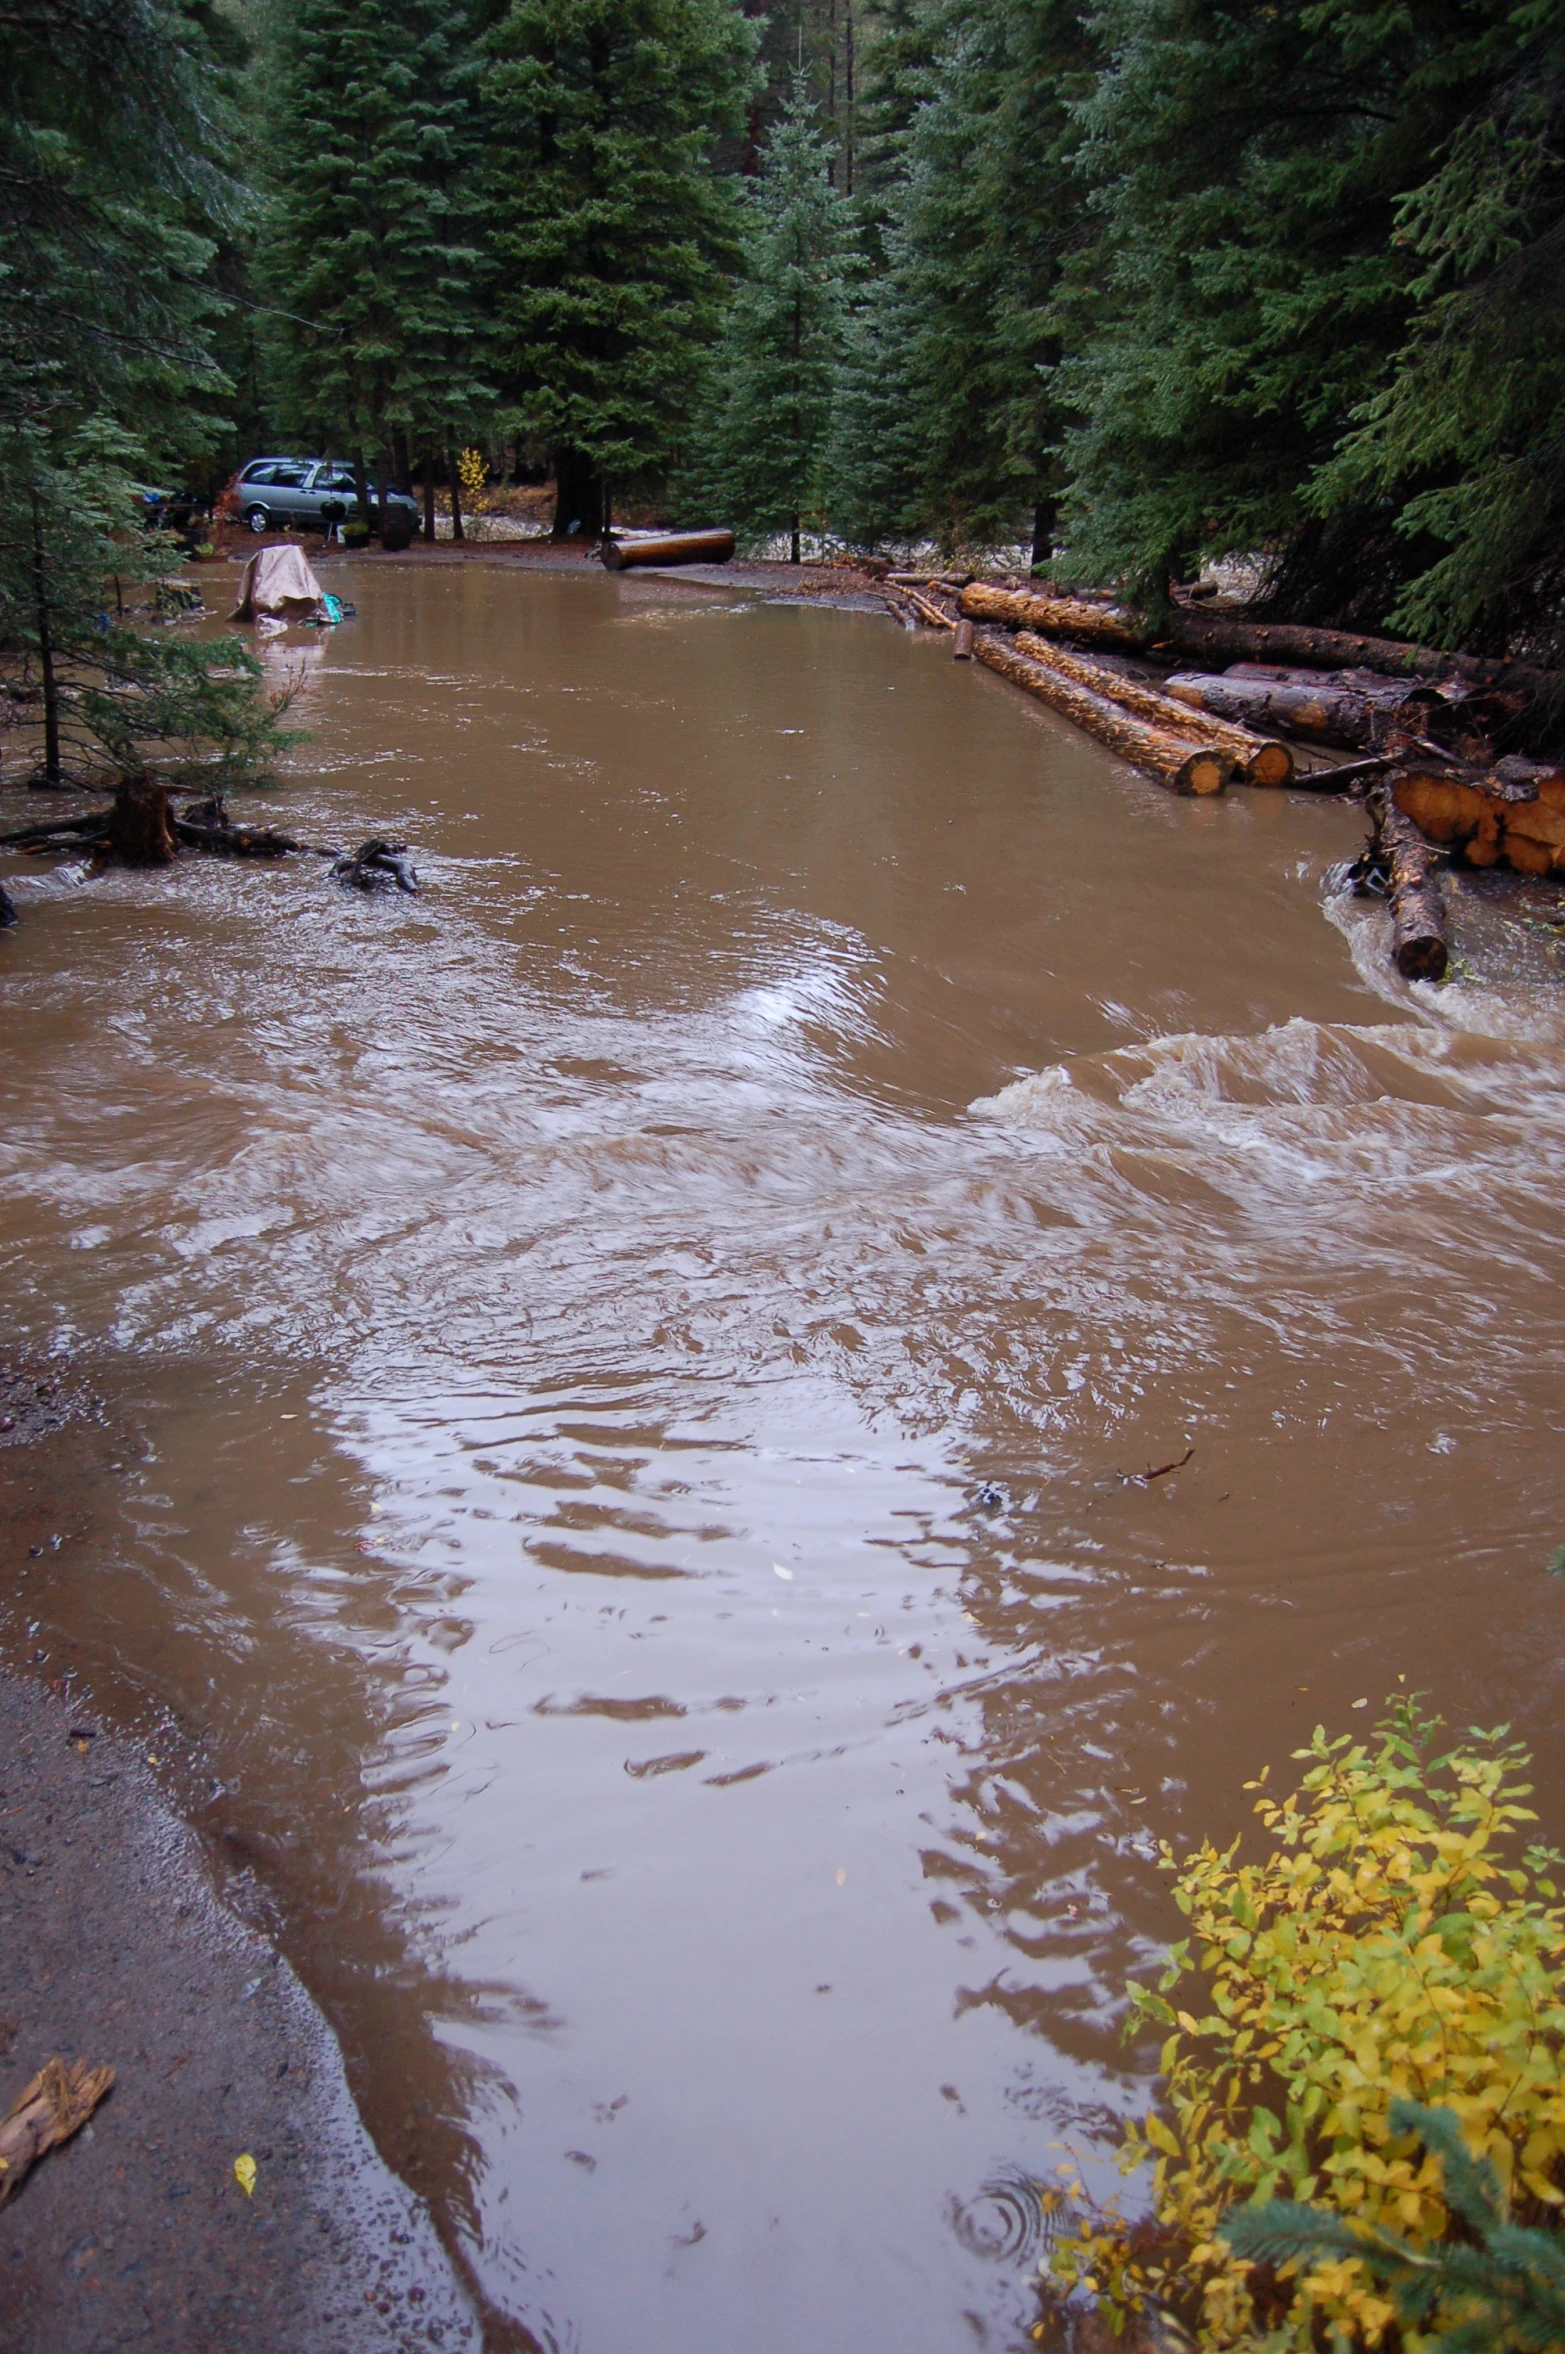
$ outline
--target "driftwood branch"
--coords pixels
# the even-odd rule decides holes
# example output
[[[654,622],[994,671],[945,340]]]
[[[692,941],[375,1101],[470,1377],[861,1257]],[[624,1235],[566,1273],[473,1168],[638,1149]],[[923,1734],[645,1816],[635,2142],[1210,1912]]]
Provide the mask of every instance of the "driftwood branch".
[[[86,2123],[116,2080],[112,2066],[91,2067],[79,2060],[69,2067],[58,2057],[50,2059],[19,2095],[0,2125],[0,2208],[8,2202],[36,2161],[72,2136]]]

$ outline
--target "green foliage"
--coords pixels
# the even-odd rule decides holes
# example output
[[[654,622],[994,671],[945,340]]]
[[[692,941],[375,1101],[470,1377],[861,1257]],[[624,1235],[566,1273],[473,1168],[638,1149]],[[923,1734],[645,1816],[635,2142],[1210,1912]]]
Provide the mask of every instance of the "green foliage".
[[[1284,0],[1262,9],[1236,9],[1210,0],[1102,0],[1094,16],[1105,57],[1097,86],[1078,112],[1098,234],[1061,314],[1069,345],[1058,389],[1077,417],[1064,443],[1070,482],[1067,535],[1079,572],[1157,590],[1202,557],[1275,545],[1302,524],[1313,470],[1329,459],[1349,413],[1383,382],[1408,322],[1409,258],[1393,241],[1398,203],[1427,174],[1429,158],[1481,86],[1509,0],[1479,0],[1458,11],[1442,0]]]
[[[1460,125],[1438,171],[1398,206],[1396,242],[1417,261],[1413,331],[1387,384],[1356,412],[1360,422],[1311,490],[1312,503],[1325,514],[1376,494],[1396,501],[1398,530],[1444,551],[1403,587],[1388,619],[1426,642],[1522,649],[1547,662],[1565,661],[1565,31],[1557,8],[1536,0],[1512,18],[1524,38],[1512,69]]]
[[[55,465],[15,438],[0,441],[0,480],[16,492],[0,506],[0,662],[12,724],[26,729],[25,752],[40,782],[102,785],[154,763],[165,776],[226,789],[263,778],[290,741],[280,726],[288,696],[265,693],[261,665],[238,640],[190,642],[159,622],[178,613],[185,601],[170,583],[182,566],[178,544],[135,527],[134,487],[122,466],[74,449]]]
[[[206,278],[219,235],[233,231],[239,197],[216,159],[232,129],[235,47],[221,17],[179,0],[40,0],[7,24],[8,72],[0,88],[0,293],[7,325],[0,347],[0,663],[7,716],[48,783],[101,774],[157,756],[228,782],[263,768],[277,748],[277,712],[260,691],[258,668],[234,646],[195,645],[127,623],[121,609],[179,565],[179,550],[137,530],[134,485],[190,464],[220,431],[214,408],[225,388],[208,346],[215,301]]]
[[[654,473],[674,456],[722,316],[724,271],[737,259],[737,209],[733,188],[710,168],[714,142],[739,126],[753,79],[751,33],[730,0],[513,0],[485,40],[489,155],[485,195],[489,250],[496,272],[496,366],[506,414],[516,428],[551,450],[561,490],[557,530],[574,521],[591,533],[601,524],[603,479],[627,486]]]
[[[276,0],[266,64],[273,94],[268,111],[268,211],[260,258],[285,417],[292,429],[317,447],[381,452],[406,443],[441,446],[485,405],[479,235],[480,65],[464,0]]]
[[[1054,413],[1046,369],[1058,355],[1050,309],[1063,256],[1078,236],[1070,102],[1083,86],[1087,50],[1078,8],[1052,0],[935,0],[914,23],[894,26],[876,83],[872,119],[885,125],[874,145],[884,276],[865,303],[851,344],[856,389],[838,432],[832,469],[843,530],[860,540],[881,529],[935,530],[948,545],[1032,531],[1036,508],[1045,541],[1052,525]],[[887,398],[874,398],[875,375],[896,387],[896,464],[887,469]]]
[[[697,432],[699,490],[713,513],[754,542],[786,529],[798,562],[801,519],[818,519],[823,506],[825,460],[841,348],[844,284],[852,246],[849,215],[829,176],[829,152],[821,142],[816,106],[801,72],[763,150],[761,175],[746,205],[743,280],[734,299],[713,373],[711,401]]]
[[[1489,2167],[1511,2225],[1531,2230],[1565,2206],[1565,1919],[1552,1851],[1516,1848],[1530,1813],[1525,1752],[1496,1732],[1432,1755],[1433,1724],[1398,1700],[1370,1746],[1316,1732],[1298,1792],[1275,1801],[1260,1782],[1256,1811],[1277,1844],[1260,1864],[1204,1846],[1179,1864],[1164,1850],[1192,1935],[1173,1949],[1158,1992],[1132,1988],[1136,2020],[1163,2026],[1164,2105],[1128,2131],[1122,2162],[1128,2172],[1151,2160],[1154,2230],[1136,2234],[1116,2216],[1083,2213],[1056,2245],[1052,2269],[1064,2285],[1091,2281],[1122,2315],[1152,2301],[1170,2308],[1208,2349],[1263,2344],[1272,2350],[1377,2346],[1398,2315],[1388,2276],[1364,2252],[1326,2237],[1279,2272],[1258,2271],[1231,2234],[1235,2213],[1283,2195],[1318,2208],[1380,2249],[1392,2233],[1420,2260],[1460,2236],[1461,2199],[1478,2174],[1442,2173],[1442,2147],[1397,2104],[1440,2104],[1454,2116],[1473,2167]]]
[[[1354,2261],[1390,2299],[1401,2327],[1423,2341],[1433,2334],[1443,2354],[1554,2354],[1565,2341],[1565,2252],[1558,2230],[1510,2225],[1499,2181],[1488,2161],[1473,2159],[1453,2111],[1398,2099],[1391,2104],[1390,2121],[1394,2134],[1417,2139],[1441,2162],[1443,2202],[1471,2238],[1423,2248],[1398,2231],[1353,2224],[1327,2209],[1273,2201],[1236,2213],[1225,2234],[1236,2255],[1247,2260],[1305,2271],[1331,2257]]]

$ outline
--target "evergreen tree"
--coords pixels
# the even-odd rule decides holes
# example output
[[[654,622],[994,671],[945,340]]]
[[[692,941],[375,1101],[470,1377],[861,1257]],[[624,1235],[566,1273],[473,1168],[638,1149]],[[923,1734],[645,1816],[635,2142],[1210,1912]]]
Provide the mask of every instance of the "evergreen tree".
[[[843,517],[862,522],[900,510],[908,532],[935,530],[947,546],[1029,532],[1036,560],[1048,558],[1054,527],[1054,444],[1061,429],[1047,373],[1058,353],[1051,310],[1063,258],[1080,237],[1071,106],[1085,85],[1089,55],[1078,8],[1064,0],[932,0],[919,18],[893,20],[883,73],[865,107],[880,129],[869,149],[884,192],[882,245],[889,285],[877,292],[864,326],[897,386],[898,419],[873,394],[859,403],[865,430],[854,433],[850,406],[834,472]],[[886,503],[888,450],[896,446],[899,496]]]
[[[1093,21],[1106,60],[1094,91],[1078,111],[1097,224],[1095,242],[1061,311],[1069,349],[1056,386],[1075,416],[1065,444],[1070,487],[1067,535],[1079,573],[1156,591],[1203,556],[1286,545],[1300,531],[1312,471],[1328,458],[1351,412],[1382,385],[1407,327],[1411,257],[1394,242],[1397,201],[1415,187],[1480,87],[1512,0],[1410,0],[1392,9],[1375,0],[1284,0],[1253,10],[1218,0],[1101,0]],[[1357,517],[1348,535],[1352,561],[1363,572],[1373,518]],[[1332,552],[1319,543],[1299,552],[1318,570]]]
[[[1516,48],[1502,59],[1495,86],[1455,134],[1441,168],[1399,208],[1398,236],[1424,267],[1414,285],[1414,330],[1389,383],[1359,414],[1361,421],[1312,488],[1311,504],[1328,518],[1360,513],[1367,499],[1390,499],[1403,541],[1431,547],[1435,560],[1403,586],[1387,620],[1425,642],[1527,652],[1549,665],[1565,665],[1565,27],[1552,0],[1536,0],[1515,14]]]
[[[753,34],[730,0],[512,0],[485,40],[489,154],[486,187],[487,244],[496,268],[497,368],[508,417],[550,453],[558,488],[555,529],[597,535],[605,524],[606,485],[627,486],[659,471],[674,455],[722,315],[723,271],[737,256],[734,191],[711,165],[716,141],[739,130],[753,81]]]
[[[895,229],[886,229],[882,246],[886,266],[863,288],[844,326],[831,430],[826,455],[826,501],[831,528],[852,547],[872,551],[887,543],[919,536],[924,528],[924,446],[918,430],[916,389],[910,368],[917,337],[905,254]]]
[[[8,721],[22,728],[37,782],[54,785],[139,765],[151,745],[163,759],[235,780],[263,766],[277,747],[276,715],[259,691],[259,666],[232,642],[194,644],[125,624],[123,592],[159,578],[178,557],[138,531],[135,484],[190,464],[221,430],[213,412],[225,389],[208,346],[213,301],[206,280],[218,233],[234,230],[239,198],[214,159],[231,135],[236,50],[225,20],[168,0],[40,0],[7,23],[9,75],[0,87],[0,289],[7,325],[0,351],[0,657]]]
[[[269,143],[273,177],[260,269],[272,299],[284,414],[303,438],[356,455],[364,499],[363,452],[389,459],[405,488],[412,449],[442,449],[485,411],[476,212],[480,132],[477,92],[480,68],[465,0],[277,0],[270,64],[275,83]]]
[[[711,504],[753,541],[787,530],[794,563],[800,560],[801,522],[823,510],[826,451],[841,343],[844,283],[851,242],[850,216],[829,175],[830,152],[820,138],[818,111],[803,73],[796,74],[787,108],[766,141],[760,178],[749,194],[744,248],[745,276],[733,301],[714,373],[713,395],[700,439],[699,479]]]

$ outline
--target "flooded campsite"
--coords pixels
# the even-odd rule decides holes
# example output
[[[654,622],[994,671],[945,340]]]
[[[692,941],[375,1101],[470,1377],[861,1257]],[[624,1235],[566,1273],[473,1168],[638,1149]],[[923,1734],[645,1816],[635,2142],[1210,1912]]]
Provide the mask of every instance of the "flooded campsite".
[[[1453,874],[1447,981],[1400,978],[1383,901],[1349,887],[1365,824],[1352,802],[1284,789],[1178,798],[931,633],[734,583],[512,562],[333,564],[354,618],[262,645],[304,738],[246,817],[315,842],[406,841],[418,892],[343,892],[314,858],[110,869],[8,856],[0,1228],[12,1353],[95,1403],[37,1440],[3,1594],[3,1643],[131,1745],[202,1842],[224,1899],[286,1959],[339,2042],[352,2095],[382,2160],[425,2206],[492,2344],[575,2354],[940,2354],[1027,2346],[1049,2218],[1035,2191],[1066,2150],[1107,2190],[1116,2120],[1147,2106],[1158,2042],[1121,2038],[1125,1995],[1182,1931],[1157,1845],[1226,1844],[1250,1818],[1246,1781],[1413,1689],[1454,1726],[1509,1724],[1534,1752],[1541,1836],[1562,1836],[1560,1423],[1565,1365],[1565,1012],[1557,899],[1514,874]]]

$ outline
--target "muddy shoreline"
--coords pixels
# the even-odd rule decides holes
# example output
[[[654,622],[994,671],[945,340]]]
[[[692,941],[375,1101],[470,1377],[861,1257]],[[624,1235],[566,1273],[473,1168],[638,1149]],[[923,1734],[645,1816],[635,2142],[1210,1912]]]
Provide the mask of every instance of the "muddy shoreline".
[[[269,2354],[297,2345],[346,2354],[477,2347],[480,2327],[420,2204],[377,2156],[350,2097],[335,2036],[276,1945],[220,1902],[197,1840],[162,1797],[149,1745],[112,1731],[91,1695],[55,1653],[29,1641],[25,1579],[51,1550],[93,1541],[82,1498],[106,1433],[98,1399],[71,1375],[47,1368],[0,1373],[0,1531],[7,1609],[0,1670],[0,2101],[8,2104],[53,2054],[113,2065],[117,2083],[89,2127],[41,2161],[0,2216],[0,2347],[4,2354],[102,2354],[133,2346]],[[233,2161],[244,2152],[257,2163],[252,2197],[236,2181]]]

